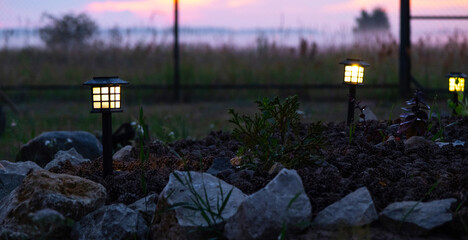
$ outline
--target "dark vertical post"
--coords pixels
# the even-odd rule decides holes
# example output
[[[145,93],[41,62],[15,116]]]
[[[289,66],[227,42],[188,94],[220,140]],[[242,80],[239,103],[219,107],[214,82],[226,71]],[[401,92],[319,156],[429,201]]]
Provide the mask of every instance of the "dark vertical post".
[[[459,103],[458,100],[458,92],[454,91],[453,94],[453,101],[455,104],[455,108],[454,108],[452,113],[454,117],[455,116],[457,115],[456,111],[456,107],[457,107]]]
[[[354,121],[354,109],[355,105],[356,89],[356,85],[351,84],[349,85],[348,108],[347,121],[347,125],[350,126]]]
[[[180,99],[180,86],[179,65],[179,30],[178,11],[179,13],[178,6],[178,0],[174,0],[174,50],[173,48],[174,54],[174,77],[173,81],[174,93],[174,101],[179,101]]]
[[[112,158],[112,119],[111,112],[102,112],[102,134],[103,156],[103,176],[104,178],[109,175],[112,175],[113,171]]]
[[[410,91],[411,70],[410,49],[410,0],[400,0],[400,40],[399,59],[400,57],[399,64],[399,81],[400,93],[403,97],[409,95]]]

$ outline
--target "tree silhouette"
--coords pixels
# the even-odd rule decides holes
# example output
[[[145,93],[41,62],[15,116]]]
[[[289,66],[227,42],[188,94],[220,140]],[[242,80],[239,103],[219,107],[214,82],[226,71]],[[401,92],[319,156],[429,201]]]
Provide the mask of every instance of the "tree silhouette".
[[[78,47],[82,46],[92,37],[98,32],[98,27],[96,23],[85,14],[74,15],[72,14],[66,14],[61,17],[56,17],[47,13],[42,15],[49,20],[49,23],[45,26],[39,29],[39,33],[40,37],[45,43],[49,47],[57,47],[61,48],[70,49],[74,47]]]
[[[356,17],[357,26],[352,30],[357,33],[361,32],[378,31],[387,31],[390,29],[390,25],[388,19],[387,14],[383,8],[377,7],[370,14],[364,10],[361,10],[361,14],[357,19]]]

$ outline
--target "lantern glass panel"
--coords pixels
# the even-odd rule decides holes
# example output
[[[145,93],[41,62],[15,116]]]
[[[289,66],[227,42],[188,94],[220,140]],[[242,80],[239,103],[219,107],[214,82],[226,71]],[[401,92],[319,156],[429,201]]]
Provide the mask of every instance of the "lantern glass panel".
[[[100,88],[98,87],[93,87],[93,94],[100,94]]]
[[[461,91],[462,93],[464,90],[464,83],[465,79],[461,77],[450,77],[449,80],[449,91],[454,92],[454,91],[459,92]]]
[[[363,81],[364,71],[364,67],[357,65],[346,65],[345,68],[344,77],[344,81],[345,83],[354,84],[361,84]]]

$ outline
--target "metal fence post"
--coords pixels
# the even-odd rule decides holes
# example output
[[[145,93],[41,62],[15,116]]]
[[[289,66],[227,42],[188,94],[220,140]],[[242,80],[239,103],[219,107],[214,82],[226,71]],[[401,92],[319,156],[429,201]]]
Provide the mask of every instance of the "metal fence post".
[[[400,0],[400,38],[399,61],[399,82],[400,92],[401,96],[406,96],[410,94],[411,67],[410,52],[411,54],[410,29],[410,0]]]
[[[174,50],[173,48],[174,54],[174,77],[173,81],[174,101],[177,102],[180,100],[180,85],[179,64],[179,30],[178,11],[179,13],[178,4],[178,0],[174,0]]]

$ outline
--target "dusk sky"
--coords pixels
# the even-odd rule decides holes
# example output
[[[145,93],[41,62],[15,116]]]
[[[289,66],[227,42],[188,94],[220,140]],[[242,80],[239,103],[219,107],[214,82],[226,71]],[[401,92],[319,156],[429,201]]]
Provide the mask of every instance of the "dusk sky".
[[[181,22],[182,26],[202,27],[257,28],[277,27],[308,28],[323,30],[338,31],[342,29],[351,29],[355,24],[355,20],[361,9],[371,10],[376,7],[383,7],[389,15],[392,32],[397,33],[399,22],[399,0],[180,0]],[[88,13],[103,28],[111,27],[117,25],[121,27],[132,27],[145,26],[166,27],[171,26],[173,14],[173,0],[0,0],[0,28],[11,27],[32,27],[44,25],[44,21],[41,17],[42,13],[46,12],[54,15],[68,13]],[[412,0],[412,14],[435,14],[468,15],[468,0]],[[427,22],[421,25],[431,28],[435,25]],[[438,27],[448,22],[437,22]],[[466,21],[460,26],[468,25]]]

